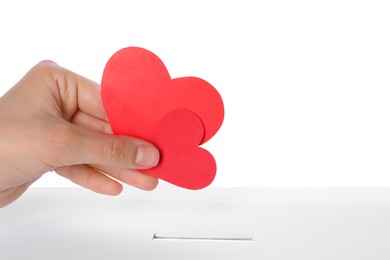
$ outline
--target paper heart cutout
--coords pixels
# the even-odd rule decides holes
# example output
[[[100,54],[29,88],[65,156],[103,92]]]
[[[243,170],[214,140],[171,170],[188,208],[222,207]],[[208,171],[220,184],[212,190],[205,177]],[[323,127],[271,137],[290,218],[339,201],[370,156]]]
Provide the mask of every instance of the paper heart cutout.
[[[150,140],[155,127],[166,114],[175,109],[188,109],[201,118],[205,134],[201,143],[208,141],[218,130],[222,124],[224,116],[224,108],[222,99],[217,90],[209,83],[202,79],[195,77],[185,77],[172,79],[162,61],[153,53],[145,49],[137,47],[127,47],[116,52],[108,61],[104,70],[102,80],[102,100],[108,119],[115,134],[130,135],[144,139]]]
[[[204,80],[196,77],[185,77],[172,79],[162,61],[153,53],[145,49],[137,47],[129,47],[120,50],[113,55],[107,63],[103,73],[101,94],[104,107],[110,124],[114,134],[134,136],[153,142],[160,149],[161,155],[159,165],[152,169],[144,170],[145,173],[162,179],[179,186],[190,189],[198,189],[206,187],[213,181],[216,171],[216,164],[212,155],[207,151],[197,146],[207,141],[217,132],[222,124],[224,116],[224,108],[221,96],[213,86]]]
[[[160,152],[161,160],[158,166],[147,170],[143,170],[144,173],[154,176],[181,187],[195,190],[203,188],[209,185],[214,180],[216,172],[216,165],[213,155],[206,150],[198,146],[204,135],[204,128],[201,119],[191,111],[183,109],[178,109],[168,113],[157,125],[152,136],[152,142],[160,148]]]

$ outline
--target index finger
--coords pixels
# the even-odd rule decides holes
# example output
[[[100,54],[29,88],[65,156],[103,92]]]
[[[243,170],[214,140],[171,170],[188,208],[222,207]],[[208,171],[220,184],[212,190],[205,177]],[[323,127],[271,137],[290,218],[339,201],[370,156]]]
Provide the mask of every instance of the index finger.
[[[76,80],[76,85],[78,92],[78,101],[77,99],[79,109],[84,112],[90,115],[99,119],[107,121],[107,117],[104,109],[101,97],[101,88],[99,84],[91,80],[81,76],[74,73]]]

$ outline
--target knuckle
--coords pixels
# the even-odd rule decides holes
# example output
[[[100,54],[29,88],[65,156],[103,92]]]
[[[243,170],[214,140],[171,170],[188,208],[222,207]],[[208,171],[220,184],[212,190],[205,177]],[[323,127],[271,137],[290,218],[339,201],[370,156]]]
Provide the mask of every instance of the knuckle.
[[[109,123],[107,122],[102,122],[98,128],[97,131],[99,131],[105,133],[112,134],[112,130]]]
[[[111,161],[111,162],[116,163],[121,162],[125,160],[127,154],[126,151],[126,144],[124,140],[119,138],[114,138],[116,139],[112,141],[107,145],[106,150],[106,155],[107,153],[109,157]]]
[[[40,70],[45,70],[43,71],[49,70],[53,70],[58,68],[59,66],[54,61],[48,60],[43,60],[39,62],[35,65],[35,69]]]
[[[53,61],[49,60],[43,60],[39,62],[31,69],[31,72],[41,75],[50,75],[58,73],[61,70],[59,65]]]
[[[44,60],[41,60],[40,63],[39,61],[37,65],[40,66],[47,66],[51,67],[52,66],[56,66],[57,64],[53,61],[51,60],[47,60],[48,59]]]

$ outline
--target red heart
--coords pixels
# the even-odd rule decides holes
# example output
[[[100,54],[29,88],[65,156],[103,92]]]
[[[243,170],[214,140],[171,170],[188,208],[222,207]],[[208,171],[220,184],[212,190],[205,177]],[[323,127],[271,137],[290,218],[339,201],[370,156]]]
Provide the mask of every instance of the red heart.
[[[194,77],[187,77],[172,79],[162,61],[153,53],[142,48],[130,47],[118,51],[108,61],[103,73],[101,94],[104,107],[114,134],[128,135],[138,137],[153,142],[160,149],[161,155],[159,166],[144,172],[185,188],[198,189],[205,187],[211,183],[215,177],[216,165],[213,157],[207,150],[197,147],[211,138],[218,130],[223,122],[224,112],[223,102],[217,90],[210,84],[202,79]]]
[[[204,135],[204,130],[202,122],[198,116],[188,110],[182,109],[177,109],[167,114],[156,126],[152,138],[152,142],[160,148],[160,152],[161,160],[158,166],[148,170],[144,170],[143,172],[174,184],[178,186],[190,189],[200,189],[206,187],[214,180],[216,171],[216,164],[213,156],[206,150],[198,147]]]
[[[162,61],[153,53],[145,49],[137,47],[128,47],[118,51],[108,61],[104,70],[102,80],[102,94],[103,104],[112,128],[115,134],[130,135],[144,139],[150,140],[155,127],[160,120],[169,112],[176,109],[188,109],[201,118],[205,134],[201,143],[205,143],[217,132],[223,122],[224,112],[223,102],[217,90],[210,84],[202,79],[194,77],[185,77],[172,79]]]

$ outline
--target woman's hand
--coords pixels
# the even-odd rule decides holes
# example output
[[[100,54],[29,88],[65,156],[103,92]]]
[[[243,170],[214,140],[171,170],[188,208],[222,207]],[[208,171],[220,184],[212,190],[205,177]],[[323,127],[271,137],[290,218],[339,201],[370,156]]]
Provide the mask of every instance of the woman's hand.
[[[65,69],[50,61],[42,61],[35,66],[12,88],[0,99],[0,207],[7,205],[16,199],[35,181],[48,171],[53,171],[81,186],[99,193],[111,195],[118,195],[122,190],[122,186],[118,181],[146,190],[154,189],[158,182],[156,178],[143,174],[137,170],[157,166],[159,159],[159,152],[155,146],[143,140],[126,136],[113,136],[103,108],[100,93],[100,86],[96,83]]]

